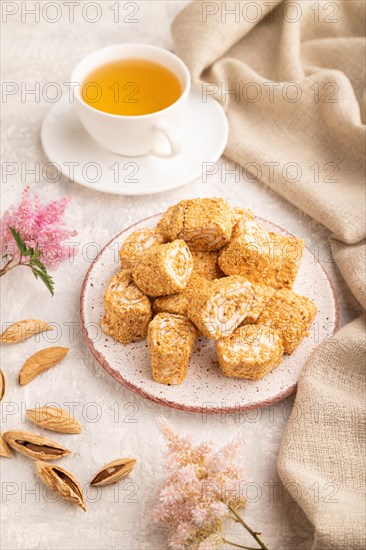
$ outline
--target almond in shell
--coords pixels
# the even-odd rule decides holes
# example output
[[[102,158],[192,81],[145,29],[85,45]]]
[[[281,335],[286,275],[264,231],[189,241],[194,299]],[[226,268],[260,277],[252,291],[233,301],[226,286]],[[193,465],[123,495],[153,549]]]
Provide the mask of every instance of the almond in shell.
[[[1,369],[0,370],[0,402],[3,398],[5,393],[6,384],[5,379],[5,377]]]
[[[12,458],[13,456],[13,455],[9,447],[5,441],[1,433],[0,434],[0,455],[1,457]]]
[[[96,474],[91,482],[91,485],[96,486],[102,486],[111,484],[116,482],[128,475],[132,470],[136,463],[136,459],[125,458],[121,458],[107,464],[102,468]]]
[[[39,477],[46,485],[65,499],[75,503],[85,511],[86,511],[86,505],[84,496],[80,485],[74,476],[63,468],[51,465],[41,461],[37,461],[35,464],[37,473]]]
[[[40,374],[59,363],[64,358],[68,352],[70,348],[54,346],[54,347],[46,348],[38,351],[26,360],[19,373],[19,381],[22,386],[28,383]]]
[[[22,320],[15,323],[8,327],[0,336],[0,343],[5,344],[12,344],[21,342],[34,335],[44,331],[52,330],[53,328],[47,323],[41,320],[35,319],[31,319],[27,320]]]
[[[4,433],[4,439],[13,449],[34,460],[56,460],[70,454],[70,451],[58,443],[39,435],[23,431],[9,431]]]
[[[77,420],[70,415],[67,411],[59,408],[48,406],[41,407],[27,410],[26,414],[29,420],[30,420],[39,426],[46,429],[62,433],[77,434],[81,432],[81,427]]]

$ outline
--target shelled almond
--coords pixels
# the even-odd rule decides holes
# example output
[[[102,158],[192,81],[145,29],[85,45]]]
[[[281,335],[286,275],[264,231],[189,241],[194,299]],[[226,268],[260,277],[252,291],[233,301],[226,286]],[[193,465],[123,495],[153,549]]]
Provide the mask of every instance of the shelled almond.
[[[22,320],[15,323],[8,327],[0,336],[0,343],[5,344],[13,344],[21,342],[36,334],[53,329],[49,324],[41,320],[35,319],[31,319],[27,320]]]
[[[76,434],[81,433],[81,427],[78,421],[74,418],[66,411],[59,408],[47,406],[31,409],[27,409],[26,414],[27,418],[37,425],[43,428],[61,433]]]
[[[23,365],[19,373],[19,381],[21,385],[25,385],[42,373],[59,363],[64,358],[68,352],[70,348],[54,346],[56,347],[52,347],[43,349],[37,352],[27,359]]]

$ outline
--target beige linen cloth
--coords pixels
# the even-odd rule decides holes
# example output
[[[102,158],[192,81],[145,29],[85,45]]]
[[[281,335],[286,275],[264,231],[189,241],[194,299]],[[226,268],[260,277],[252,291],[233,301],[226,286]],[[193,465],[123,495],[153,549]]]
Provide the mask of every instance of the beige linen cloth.
[[[365,1],[314,2],[262,1],[239,2],[192,2],[176,17],[172,29],[176,52],[188,65],[194,82],[222,102],[228,116],[230,132],[226,155],[332,231],[333,257],[355,297],[366,308],[365,201],[364,166],[365,146]],[[305,367],[299,383],[294,409],[283,438],[278,465],[279,473],[285,487],[306,514],[311,531],[312,549],[359,550],[366,547],[364,490],[365,486],[365,316],[345,327],[318,347]],[[295,506],[291,509],[299,515],[301,509]]]

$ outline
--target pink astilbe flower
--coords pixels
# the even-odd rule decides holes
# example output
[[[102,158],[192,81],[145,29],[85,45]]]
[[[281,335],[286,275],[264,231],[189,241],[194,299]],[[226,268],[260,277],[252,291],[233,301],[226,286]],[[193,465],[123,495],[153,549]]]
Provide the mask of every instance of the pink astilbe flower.
[[[222,538],[220,534],[218,533],[213,533],[208,537],[201,542],[198,547],[198,550],[215,550],[222,542]]]
[[[48,204],[42,204],[38,195],[31,195],[29,188],[24,188],[19,206],[11,206],[4,214],[0,223],[1,256],[13,256],[14,261],[19,259],[19,252],[9,227],[14,228],[21,236],[25,244],[29,247],[35,248],[37,244],[40,251],[40,260],[46,265],[56,264],[70,257],[72,248],[65,245],[64,241],[73,236],[77,235],[77,231],[68,229],[63,219],[64,213],[71,198],[65,197],[59,200],[52,201]]]
[[[207,506],[203,507],[199,505],[192,510],[191,514],[193,522],[195,525],[200,526],[204,525],[208,520],[208,511]]]
[[[1,257],[0,276],[4,275],[11,270],[18,266],[25,266],[30,269],[35,277],[44,283],[53,296],[54,292],[54,283],[47,271],[46,265],[54,265],[70,257],[73,249],[65,242],[68,238],[76,235],[77,231],[68,229],[63,219],[66,207],[70,199],[65,197],[57,201],[53,201],[46,205],[41,204],[39,196],[30,194],[29,187],[23,191],[20,203],[17,207],[12,206],[5,212],[0,222],[0,239]]]
[[[213,550],[219,547],[223,540],[222,532],[224,519],[229,511],[228,505],[238,508],[245,505],[245,500],[242,496],[243,471],[238,458],[238,454],[241,444],[239,440],[229,444],[214,453],[210,443],[193,446],[190,436],[180,436],[176,434],[166,419],[162,418],[159,422],[163,433],[167,440],[168,451],[166,465],[173,472],[167,481],[163,483],[158,492],[159,504],[153,509],[153,517],[155,521],[168,527],[170,548],[182,550],[186,549],[197,550]]]
[[[193,464],[189,464],[187,465],[182,467],[179,471],[177,475],[178,475],[178,479],[184,484],[188,484],[197,481],[197,476],[196,471]]]
[[[211,504],[209,510],[209,516],[213,519],[223,519],[224,517],[227,513],[227,507],[224,502],[222,502],[216,501]]]

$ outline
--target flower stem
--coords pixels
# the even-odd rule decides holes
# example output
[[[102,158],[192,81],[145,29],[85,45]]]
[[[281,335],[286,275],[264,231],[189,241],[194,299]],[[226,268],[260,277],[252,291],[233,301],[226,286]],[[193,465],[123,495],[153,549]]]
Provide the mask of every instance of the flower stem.
[[[12,257],[11,257],[4,266],[4,267],[0,269],[0,277],[4,275],[9,271],[20,264],[20,259],[19,262],[13,265],[10,265],[14,258]]]
[[[254,532],[245,522],[234,508],[229,504],[227,504],[227,505],[229,509],[236,518],[239,523],[248,531],[257,542],[262,550],[269,550],[268,548],[263,542],[260,538],[258,533]]]
[[[228,544],[237,548],[240,548],[248,550],[258,550],[251,547],[243,546],[236,543],[230,541],[224,538],[222,539],[224,543]]]
[[[238,522],[237,518],[229,514],[226,514],[225,517],[232,520],[232,521],[237,522]]]

